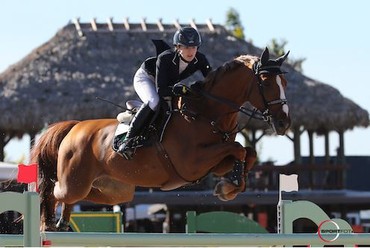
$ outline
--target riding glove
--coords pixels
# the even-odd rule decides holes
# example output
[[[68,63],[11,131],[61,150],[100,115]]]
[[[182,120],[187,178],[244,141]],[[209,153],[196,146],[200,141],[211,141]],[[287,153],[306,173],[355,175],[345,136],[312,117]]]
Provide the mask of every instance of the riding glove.
[[[182,96],[187,95],[187,94],[189,90],[189,89],[186,85],[179,83],[178,83],[174,85],[172,91],[175,96]]]

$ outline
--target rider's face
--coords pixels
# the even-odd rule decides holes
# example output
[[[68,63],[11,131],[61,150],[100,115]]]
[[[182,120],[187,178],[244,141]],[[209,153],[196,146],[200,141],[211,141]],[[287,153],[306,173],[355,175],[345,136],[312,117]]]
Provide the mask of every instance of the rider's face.
[[[198,47],[194,46],[191,46],[191,47],[179,45],[178,47],[178,51],[181,56],[185,61],[190,62],[194,59],[197,51]]]

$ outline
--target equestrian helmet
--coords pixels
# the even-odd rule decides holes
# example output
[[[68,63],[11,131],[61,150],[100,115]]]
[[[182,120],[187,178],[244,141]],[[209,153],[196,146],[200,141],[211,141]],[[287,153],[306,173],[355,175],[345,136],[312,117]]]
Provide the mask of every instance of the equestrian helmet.
[[[201,37],[197,30],[191,27],[186,27],[179,29],[174,35],[173,40],[173,44],[176,45],[180,45],[192,47],[195,46],[199,47],[201,44]]]

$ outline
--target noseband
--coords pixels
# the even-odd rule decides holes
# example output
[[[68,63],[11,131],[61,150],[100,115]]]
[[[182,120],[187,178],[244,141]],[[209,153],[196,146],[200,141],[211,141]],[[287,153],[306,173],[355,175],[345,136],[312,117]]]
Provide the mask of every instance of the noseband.
[[[269,122],[271,122],[272,116],[272,115],[270,112],[269,107],[276,104],[280,104],[282,105],[287,104],[287,99],[282,99],[282,98],[274,100],[268,101],[266,100],[264,92],[263,85],[265,80],[263,80],[261,79],[261,75],[257,75],[258,79],[258,86],[260,94],[262,98],[264,104],[265,110],[262,111],[262,116],[264,121]],[[273,75],[280,75],[278,74],[270,74]]]

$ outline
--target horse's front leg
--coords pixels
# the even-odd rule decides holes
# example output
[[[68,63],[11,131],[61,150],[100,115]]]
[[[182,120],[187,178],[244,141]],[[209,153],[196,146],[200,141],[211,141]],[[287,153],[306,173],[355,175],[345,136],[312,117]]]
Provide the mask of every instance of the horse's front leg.
[[[210,171],[216,176],[219,177],[223,176],[227,173],[233,169],[235,161],[236,161],[235,157],[233,157],[229,156],[225,158]],[[245,172],[246,174],[252,169],[257,158],[257,154],[255,150],[251,147],[245,147],[246,154],[244,159],[242,161],[246,162],[245,163]]]
[[[215,171],[213,169],[225,159],[235,160],[245,161],[244,160],[246,156],[246,151],[240,143],[236,142],[229,142],[225,143],[220,143],[212,145],[206,145],[202,147],[197,149],[199,155],[195,162],[194,162],[198,168],[203,167],[205,163],[211,166],[210,168],[204,168],[208,171],[209,170]]]
[[[245,147],[246,153],[245,159],[241,161],[228,157],[221,161],[212,171],[216,176],[223,176],[220,181],[216,186],[214,191],[214,195],[218,196],[218,198],[224,201],[232,200],[236,197],[238,193],[245,191],[246,187],[246,181],[247,175],[253,166],[256,160],[257,155],[255,150],[250,147]]]

